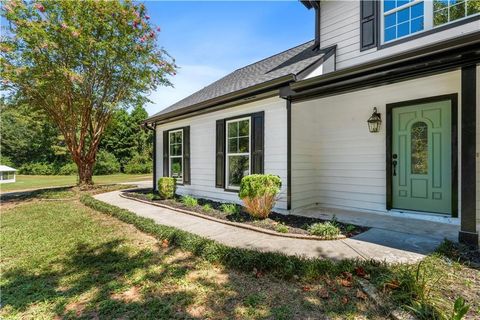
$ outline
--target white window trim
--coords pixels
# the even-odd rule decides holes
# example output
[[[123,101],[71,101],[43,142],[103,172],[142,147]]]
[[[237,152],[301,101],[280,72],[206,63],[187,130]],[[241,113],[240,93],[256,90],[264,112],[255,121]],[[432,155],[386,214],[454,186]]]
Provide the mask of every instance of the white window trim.
[[[168,136],[169,164],[169,177],[172,177],[172,159],[179,158],[181,159],[181,163],[182,177],[181,179],[177,179],[177,183],[182,184],[183,184],[184,179],[183,175],[184,167],[183,159],[184,137],[183,129],[179,129],[177,130],[173,130],[168,132]],[[172,156],[170,151],[171,143],[171,135],[178,132],[181,132],[181,155]]]
[[[225,168],[225,173],[226,185],[227,189],[236,190],[240,190],[239,186],[230,185],[229,178],[229,156],[248,156],[248,176],[251,172],[251,141],[252,137],[251,122],[251,117],[244,117],[242,118],[238,118],[226,121],[225,130]],[[249,153],[230,153],[228,150],[228,142],[229,138],[228,133],[228,127],[229,123],[233,123],[243,121],[248,119],[249,127],[249,131],[248,135],[249,139]]]
[[[480,13],[465,16],[465,17],[436,26],[433,25],[433,0],[416,0],[408,3],[400,7],[391,10],[387,12],[383,12],[384,6],[384,1],[382,0],[380,3],[380,28],[380,43],[383,44],[389,43],[393,43],[398,40],[410,37],[417,34],[420,34],[427,31],[455,23],[474,16],[480,15]],[[422,2],[424,2],[424,29],[410,34],[387,41],[384,41],[384,24],[385,16],[395,12]]]

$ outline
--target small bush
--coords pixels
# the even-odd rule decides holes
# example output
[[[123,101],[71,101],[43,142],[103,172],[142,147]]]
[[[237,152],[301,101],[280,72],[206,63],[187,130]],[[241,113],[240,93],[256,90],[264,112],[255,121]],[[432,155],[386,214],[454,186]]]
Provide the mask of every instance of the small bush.
[[[151,201],[155,200],[159,200],[160,199],[159,195],[158,195],[154,193],[148,193],[146,196],[147,199]]]
[[[73,175],[77,174],[78,170],[77,165],[74,163],[67,163],[59,168],[58,174],[61,175]]]
[[[159,194],[162,199],[173,199],[175,195],[176,191],[176,182],[175,178],[167,177],[160,177],[158,181],[158,190]]]
[[[243,201],[247,212],[254,217],[264,219],[268,217],[275,203],[276,199],[281,187],[281,180],[277,175],[263,174],[255,174],[253,175],[245,176],[241,181],[239,196]]]
[[[227,214],[237,214],[240,212],[240,208],[235,204],[229,203],[225,203],[220,206],[221,211]]]
[[[324,237],[328,239],[334,239],[340,234],[340,230],[337,226],[330,222],[326,222],[324,223],[316,223],[311,225],[308,229],[309,232],[314,235]]]
[[[97,175],[107,175],[116,173],[120,172],[120,164],[116,158],[113,154],[103,150],[101,150],[97,153],[96,162],[94,168],[94,174]]]
[[[144,174],[151,173],[152,171],[153,165],[152,160],[149,156],[148,154],[137,154],[128,161],[124,168],[126,174]]]
[[[19,168],[19,172],[20,174],[29,175],[53,175],[55,174],[55,170],[53,164],[45,163],[26,163]]]
[[[0,164],[3,165],[8,166],[14,168],[15,168],[15,166],[12,160],[8,157],[0,155]]]
[[[198,201],[197,199],[192,197],[188,195],[182,197],[181,202],[188,207],[193,207],[198,206]]]
[[[212,211],[213,209],[211,205],[210,204],[206,204],[202,206],[202,209],[204,212],[208,212],[207,213]]]
[[[347,225],[345,229],[347,233],[349,233],[353,232],[356,228],[354,225]]]
[[[285,224],[281,223],[280,223],[276,226],[275,230],[280,233],[288,233],[289,229],[288,228]]]

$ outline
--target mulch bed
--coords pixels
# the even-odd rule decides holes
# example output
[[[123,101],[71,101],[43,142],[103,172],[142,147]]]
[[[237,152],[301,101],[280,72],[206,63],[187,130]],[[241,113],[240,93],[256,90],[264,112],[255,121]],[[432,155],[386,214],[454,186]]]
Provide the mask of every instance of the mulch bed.
[[[174,199],[151,199],[151,190],[137,190],[124,193],[128,196],[155,203],[161,204],[180,209],[192,211],[201,214],[210,216],[215,218],[233,222],[242,223],[278,232],[279,225],[285,225],[288,229],[288,233],[294,234],[309,235],[308,228],[311,224],[322,223],[329,221],[321,219],[294,215],[290,214],[288,215],[272,212],[267,219],[260,220],[254,218],[246,212],[241,209],[239,213],[228,214],[220,210],[222,203],[206,199],[197,198],[199,206],[188,206],[180,202],[182,197],[178,196]],[[347,237],[352,237],[368,230],[370,228],[366,227],[336,222],[341,231],[341,234]],[[207,211],[201,207],[207,204],[211,205],[212,210]]]

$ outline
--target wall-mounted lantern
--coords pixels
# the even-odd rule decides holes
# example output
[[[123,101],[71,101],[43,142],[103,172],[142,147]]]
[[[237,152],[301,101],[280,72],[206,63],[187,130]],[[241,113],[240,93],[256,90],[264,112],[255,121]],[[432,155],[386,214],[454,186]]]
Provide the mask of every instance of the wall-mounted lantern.
[[[381,114],[377,112],[377,108],[375,107],[374,106],[373,112],[371,116],[367,121],[369,129],[369,130],[371,133],[375,133],[380,131],[381,124],[382,122],[381,118]]]

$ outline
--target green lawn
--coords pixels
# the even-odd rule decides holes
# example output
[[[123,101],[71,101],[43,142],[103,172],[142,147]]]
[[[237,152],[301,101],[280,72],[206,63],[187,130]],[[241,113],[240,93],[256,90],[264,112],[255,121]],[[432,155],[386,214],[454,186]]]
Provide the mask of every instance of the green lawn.
[[[1,192],[7,192],[21,190],[59,186],[67,186],[76,184],[77,178],[76,176],[59,176],[55,175],[49,176],[25,175],[17,175],[15,183],[1,184],[0,189]],[[133,175],[125,174],[117,174],[113,175],[94,176],[94,183],[101,184],[105,184],[127,182],[135,181],[152,180],[152,174]]]
[[[321,274],[313,279],[295,278],[286,281],[271,273],[263,273],[250,270],[236,270],[208,261],[137,230],[133,225],[124,223],[109,215],[98,212],[81,204],[76,190],[63,190],[57,195],[51,191],[39,197],[50,199],[68,198],[68,201],[43,201],[35,197],[25,202],[2,202],[0,234],[2,307],[0,313],[1,319],[69,319],[73,318],[130,319],[322,319],[326,316],[330,319],[388,319],[388,310],[413,301],[426,300],[425,306],[436,305],[447,313],[451,312],[453,300],[461,295],[472,305],[467,319],[474,319],[479,310],[480,275],[479,271],[436,254],[423,261],[419,270],[416,266],[392,266],[387,270],[379,265],[379,273],[375,272],[376,263],[371,265],[369,276],[388,303],[380,309],[363,294],[355,278],[347,281],[343,274]],[[425,312],[423,319],[433,319],[428,311],[419,305],[416,309],[420,313]],[[415,275],[422,286],[413,283]]]

